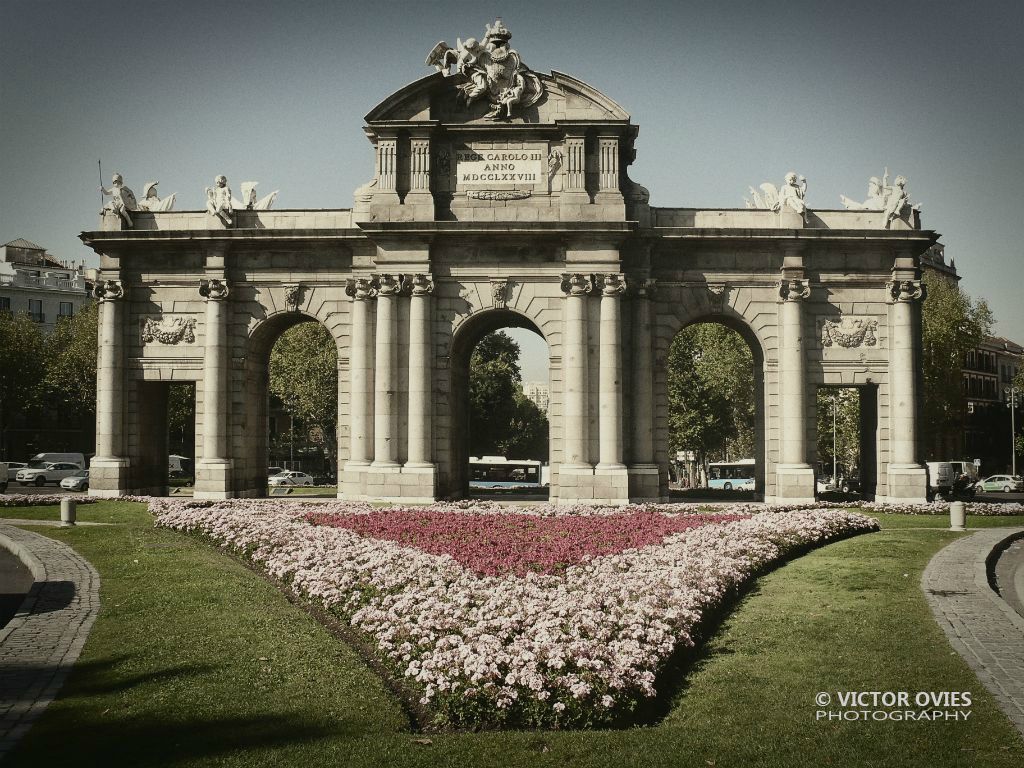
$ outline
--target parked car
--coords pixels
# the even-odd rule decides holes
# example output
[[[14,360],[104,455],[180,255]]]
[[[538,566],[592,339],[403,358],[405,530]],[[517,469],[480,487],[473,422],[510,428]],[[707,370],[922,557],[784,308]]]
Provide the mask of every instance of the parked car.
[[[273,487],[280,486],[313,486],[314,482],[312,477],[304,472],[294,471],[285,471],[268,478],[268,485]]]
[[[284,467],[276,466],[268,466],[268,477],[277,475],[285,471]]]
[[[975,487],[982,492],[1019,492],[1024,491],[1024,480],[1018,476],[1006,475],[992,475],[978,482]]]
[[[40,488],[46,484],[59,484],[63,479],[81,471],[81,467],[77,464],[66,462],[47,463],[42,467],[36,467],[30,466],[36,462],[31,462],[29,467],[19,470],[16,477],[17,482],[22,485],[34,485]]]
[[[928,474],[928,490],[934,496],[947,496],[952,493],[957,476],[951,462],[931,461],[925,463]]]
[[[65,478],[60,481],[60,487],[75,491],[87,491],[89,486],[89,470],[80,470],[73,474]]]

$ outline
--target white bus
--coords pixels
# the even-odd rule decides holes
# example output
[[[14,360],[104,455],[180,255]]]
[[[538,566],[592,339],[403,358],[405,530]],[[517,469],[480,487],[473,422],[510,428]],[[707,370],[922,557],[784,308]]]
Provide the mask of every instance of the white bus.
[[[541,488],[546,485],[542,463],[537,460],[521,460],[507,459],[502,456],[484,456],[480,458],[471,457],[469,462],[470,468],[470,489],[522,489]]]
[[[714,462],[708,464],[708,487],[713,489],[730,490],[755,490],[755,469],[756,463],[754,459],[742,459],[731,462]]]

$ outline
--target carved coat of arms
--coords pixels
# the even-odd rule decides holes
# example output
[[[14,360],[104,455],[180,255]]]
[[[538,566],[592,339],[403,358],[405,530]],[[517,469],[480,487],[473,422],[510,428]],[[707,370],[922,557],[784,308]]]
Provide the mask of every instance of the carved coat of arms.
[[[517,51],[509,47],[511,33],[499,17],[493,26],[487,25],[483,42],[471,37],[464,42],[459,39],[455,50],[442,41],[435,46],[428,55],[425,64],[435,67],[447,77],[453,74],[465,80],[456,85],[458,95],[468,105],[478,100],[486,98],[491,108],[486,117],[493,120],[512,118],[514,109],[520,110],[535,104],[545,92],[539,78],[524,65]]]

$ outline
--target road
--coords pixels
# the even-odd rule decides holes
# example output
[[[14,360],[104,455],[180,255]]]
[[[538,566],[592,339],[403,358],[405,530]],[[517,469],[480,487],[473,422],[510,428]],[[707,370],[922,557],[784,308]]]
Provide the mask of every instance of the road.
[[[1017,539],[1000,555],[995,567],[995,575],[999,593],[1008,604],[1019,614],[1024,618],[1024,539]]]

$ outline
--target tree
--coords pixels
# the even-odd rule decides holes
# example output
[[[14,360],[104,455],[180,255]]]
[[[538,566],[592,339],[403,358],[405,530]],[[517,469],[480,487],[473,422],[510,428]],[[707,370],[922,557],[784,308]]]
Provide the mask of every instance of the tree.
[[[926,289],[926,297],[922,307],[923,441],[929,455],[937,459],[949,458],[944,455],[950,449],[948,435],[956,435],[956,443],[964,428],[964,401],[962,369],[968,350],[978,346],[989,333],[994,319],[985,301],[972,301],[954,281],[926,270],[923,277]]]
[[[0,312],[0,439],[3,443],[0,447],[6,457],[6,429],[18,415],[31,412],[41,403],[43,396],[43,375],[40,367],[45,360],[43,335],[38,326],[27,314],[13,314]]]
[[[46,362],[45,387],[51,402],[59,405],[63,413],[88,421],[95,420],[98,334],[98,302],[86,305],[74,316],[60,318],[51,334],[44,341],[44,353]]]
[[[749,346],[738,333],[716,323],[702,323],[685,328],[677,334],[670,347],[667,366],[670,445],[671,451],[693,451],[701,465],[714,458],[724,459],[750,457],[754,451],[754,419],[755,415],[753,357]]]
[[[471,356],[469,369],[470,453],[475,456],[502,455],[511,458],[534,458],[544,460],[548,459],[548,420],[538,407],[523,394],[521,370],[519,365],[520,349],[518,344],[504,332],[499,331],[485,336],[476,346]]]
[[[835,409],[835,459],[840,468],[840,475],[844,470],[848,475],[860,466],[860,392],[854,387],[832,388],[821,387],[817,391],[817,451],[820,462],[831,465],[833,461],[833,409]]]
[[[327,329],[318,323],[303,323],[283,333],[272,349],[270,360],[270,391],[279,398],[289,415],[306,428],[311,439],[320,445],[332,464],[336,466],[337,448],[337,345]]]

